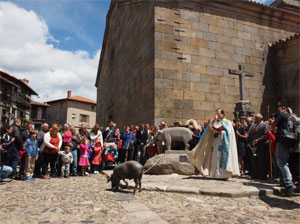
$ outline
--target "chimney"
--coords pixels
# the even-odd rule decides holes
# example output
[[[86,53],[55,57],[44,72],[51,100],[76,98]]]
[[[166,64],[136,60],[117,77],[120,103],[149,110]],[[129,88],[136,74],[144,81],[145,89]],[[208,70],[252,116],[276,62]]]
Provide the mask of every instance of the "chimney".
[[[28,85],[29,84],[29,80],[24,78],[25,79],[21,79],[21,81]]]
[[[71,90],[67,91],[67,98],[70,98],[71,96]]]

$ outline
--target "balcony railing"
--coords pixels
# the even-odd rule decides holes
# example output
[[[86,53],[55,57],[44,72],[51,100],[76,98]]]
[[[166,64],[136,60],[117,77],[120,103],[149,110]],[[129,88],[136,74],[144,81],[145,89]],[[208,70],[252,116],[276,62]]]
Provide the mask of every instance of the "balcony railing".
[[[30,96],[23,94],[19,95],[18,94],[16,98],[16,102],[20,107],[29,108],[30,108]]]

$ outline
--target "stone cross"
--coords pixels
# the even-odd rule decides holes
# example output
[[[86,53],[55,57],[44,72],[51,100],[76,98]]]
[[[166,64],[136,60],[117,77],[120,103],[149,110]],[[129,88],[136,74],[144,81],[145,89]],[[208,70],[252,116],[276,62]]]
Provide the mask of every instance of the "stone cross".
[[[245,76],[248,76],[253,77],[254,75],[254,73],[252,72],[247,72],[244,70],[244,66],[240,64],[239,66],[239,70],[237,70],[229,69],[229,74],[232,74],[239,75],[240,79],[240,100],[245,100]]]

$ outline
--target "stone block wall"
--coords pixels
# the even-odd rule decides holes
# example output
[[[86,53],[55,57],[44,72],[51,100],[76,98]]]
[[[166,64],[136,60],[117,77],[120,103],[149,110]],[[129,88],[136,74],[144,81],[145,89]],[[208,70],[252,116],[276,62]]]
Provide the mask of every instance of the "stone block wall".
[[[299,78],[300,74],[299,72],[300,68],[300,59],[299,57],[300,53],[299,51],[300,47],[299,45],[300,41],[299,34],[285,40],[278,42],[271,46],[269,54],[270,54],[269,66],[270,68],[268,75],[273,82],[270,83],[268,90],[271,93],[266,92],[265,95],[271,95],[272,105],[277,106],[278,103],[285,106],[291,107],[295,113],[299,116],[300,114],[300,82]],[[277,109],[274,107],[270,109],[273,110]],[[265,104],[268,102],[267,99]]]
[[[299,29],[293,23],[287,23],[276,18],[253,12],[245,8],[238,10],[229,4],[220,5],[212,1],[203,1],[188,3],[181,1],[174,1],[177,3],[156,4],[154,11],[155,16],[154,21],[155,31],[154,35],[155,43],[154,83],[155,87],[154,114],[156,126],[162,120],[172,123],[177,120],[184,120],[192,118],[202,123],[213,116],[215,109],[220,107],[225,110],[228,118],[232,120],[235,103],[240,99],[239,86],[239,76],[228,74],[229,69],[238,69],[239,64],[244,64],[246,72],[255,72],[255,77],[246,77],[245,85],[246,91],[246,99],[251,101],[254,111],[259,112],[261,108],[265,86],[263,82],[268,52],[268,44],[289,36]]]
[[[154,20],[153,5],[151,2],[147,3],[120,1],[113,1],[110,11],[107,16],[106,35],[102,51],[104,50],[102,66],[99,65],[99,83],[97,87],[97,123],[104,125],[110,120],[115,121],[119,127],[128,124],[137,124],[144,122],[154,123],[154,65]]]

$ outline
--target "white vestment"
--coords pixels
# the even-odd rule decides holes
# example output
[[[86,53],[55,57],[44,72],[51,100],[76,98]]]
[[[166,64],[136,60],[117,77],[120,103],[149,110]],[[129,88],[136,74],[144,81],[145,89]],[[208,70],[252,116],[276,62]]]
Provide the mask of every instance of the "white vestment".
[[[192,151],[188,153],[189,159],[192,164],[204,175],[208,175],[213,178],[229,178],[235,175],[239,175],[240,174],[238,162],[237,148],[234,130],[230,121],[225,119],[220,120],[212,124],[209,124],[199,142]],[[222,126],[226,129],[216,137],[214,137],[213,127],[217,128]]]

